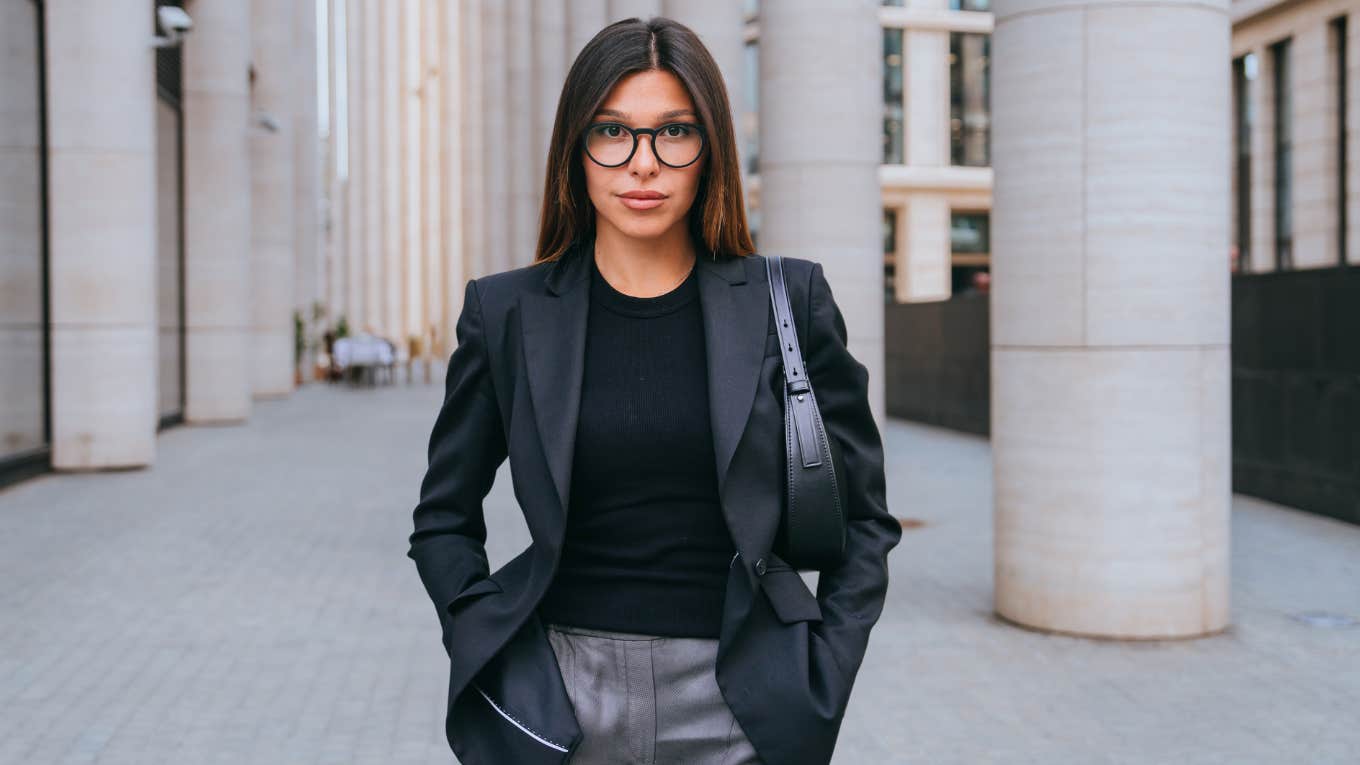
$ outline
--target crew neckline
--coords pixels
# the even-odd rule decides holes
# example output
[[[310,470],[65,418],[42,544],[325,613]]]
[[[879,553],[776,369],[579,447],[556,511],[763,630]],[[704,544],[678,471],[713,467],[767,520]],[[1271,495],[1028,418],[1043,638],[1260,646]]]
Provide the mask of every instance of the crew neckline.
[[[697,297],[697,260],[683,281],[668,292],[653,297],[641,297],[629,295],[621,292],[612,286],[599,270],[592,253],[590,259],[592,285],[591,294],[593,301],[617,313],[632,316],[648,317],[666,314],[679,309]]]

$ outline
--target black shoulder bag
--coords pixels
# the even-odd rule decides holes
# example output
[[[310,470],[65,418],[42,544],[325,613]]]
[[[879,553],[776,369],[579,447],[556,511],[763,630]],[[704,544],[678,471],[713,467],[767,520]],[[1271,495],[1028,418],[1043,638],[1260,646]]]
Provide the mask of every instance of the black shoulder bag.
[[[781,350],[784,382],[783,390],[785,444],[787,473],[786,512],[775,542],[776,553],[795,569],[824,569],[836,567],[844,559],[846,536],[845,504],[835,465],[840,462],[839,446],[826,433],[800,349],[780,256],[764,256]]]

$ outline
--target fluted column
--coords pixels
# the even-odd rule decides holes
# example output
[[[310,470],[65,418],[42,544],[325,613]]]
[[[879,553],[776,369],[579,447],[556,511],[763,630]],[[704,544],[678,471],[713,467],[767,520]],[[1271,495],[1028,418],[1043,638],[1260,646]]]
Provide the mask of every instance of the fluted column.
[[[464,230],[466,223],[461,178],[465,173],[463,161],[466,135],[463,125],[466,97],[460,47],[464,26],[463,9],[471,3],[442,3],[437,3],[440,36],[438,50],[440,72],[441,100],[440,209],[440,255],[442,280],[439,287],[442,294],[437,337],[431,352],[436,361],[446,359],[454,347],[456,321],[461,309],[461,288],[468,276],[465,260]]]
[[[254,73],[253,102],[258,118],[269,121],[269,126],[257,125],[250,139],[252,186],[252,323],[253,391],[256,396],[286,396],[294,388],[294,333],[292,312],[295,274],[294,141],[296,90],[292,4],[270,0],[253,0],[251,6],[252,45]]]
[[[366,262],[366,219],[364,213],[364,201],[367,170],[363,148],[365,140],[364,114],[366,101],[364,87],[364,69],[369,63],[363,47],[364,6],[368,0],[347,0],[346,20],[347,126],[347,158],[348,176],[345,189],[346,243],[345,283],[347,294],[347,324],[352,335],[363,327],[367,310],[364,286]]]
[[[567,67],[569,71],[571,63],[589,41],[602,29],[610,23],[609,6],[608,0],[570,0],[567,5]]]
[[[296,310],[300,312],[306,329],[310,332],[314,304],[322,300],[323,294],[319,221],[321,195],[320,174],[320,144],[318,118],[317,35],[317,0],[293,0],[295,19],[294,31],[295,45],[296,117],[294,150],[296,169],[294,188],[296,277],[293,301]],[[310,380],[315,356],[312,351],[304,351],[299,362],[304,381]]]
[[[460,54],[462,97],[460,102],[459,125],[461,133],[460,157],[462,162],[459,184],[462,197],[461,205],[462,217],[461,240],[463,249],[462,260],[466,280],[491,272],[491,262],[488,249],[487,200],[489,185],[484,143],[486,115],[483,110],[485,69],[482,54],[483,21],[481,2],[461,2]],[[457,289],[451,299],[461,300],[462,290]]]
[[[113,0],[48,0],[45,5],[47,93],[52,460],[55,469],[86,469],[148,465],[154,461],[157,412],[156,294],[154,73],[148,16],[128,13],[124,3]]]
[[[420,155],[422,262],[421,283],[423,310],[420,323],[410,333],[421,337],[421,353],[428,357],[431,350],[431,329],[438,326],[443,303],[441,249],[441,158],[444,150],[441,132],[441,110],[440,33],[438,5],[441,0],[422,0],[420,7],[419,45],[420,57]]]
[[[323,175],[327,192],[327,202],[323,222],[327,329],[333,329],[340,316],[347,311],[343,277],[347,250],[345,243],[348,217],[345,208],[344,179],[340,172],[345,141],[342,125],[346,117],[341,111],[348,99],[340,93],[347,86],[343,79],[343,8],[345,0],[327,0],[328,80],[328,148]]]
[[[192,423],[243,421],[251,413],[252,385],[251,181],[249,72],[251,59],[250,5],[246,3],[207,3],[194,10],[194,31],[183,42],[183,109],[186,362],[185,421]]]
[[[421,185],[422,172],[420,150],[420,38],[418,5],[402,4],[401,41],[402,46],[399,107],[397,111],[400,121],[401,212],[403,229],[399,270],[402,280],[403,311],[400,324],[392,327],[392,337],[403,346],[409,334],[419,325],[424,309],[424,294],[422,282],[423,244],[421,205],[422,194]],[[412,51],[416,57],[415,61],[410,60]]]
[[[883,258],[881,238],[881,199],[878,176],[882,142],[881,59],[882,36],[875,2],[860,0],[829,5],[813,0],[783,0],[762,5],[760,50],[761,250],[765,253],[819,260],[846,321],[851,352],[869,369],[870,403],[879,422],[883,422]],[[816,55],[808,55],[815,40]]]
[[[363,46],[366,63],[363,68],[364,110],[364,140],[362,146],[365,168],[365,176],[362,213],[365,219],[364,268],[365,317],[362,328],[381,334],[385,326],[387,296],[384,288],[383,183],[385,167],[383,159],[384,71],[391,63],[384,53],[381,35],[384,29],[384,7],[393,4],[382,0],[364,0]]]
[[[535,235],[526,257],[531,258],[536,247],[537,221],[542,205],[545,181],[546,159],[559,100],[569,63],[567,56],[567,9],[565,0],[534,0],[533,7],[532,79],[537,86],[531,111],[533,115],[533,134],[530,142],[531,182]]]
[[[539,164],[544,155],[536,152],[533,127],[537,112],[535,83],[532,76],[532,44],[507,45],[507,102],[509,118],[506,134],[508,169],[510,188],[508,247],[509,267],[527,265],[531,260],[536,237],[532,164]],[[507,0],[507,39],[515,41],[532,41],[532,27],[529,16],[530,0]]]
[[[994,188],[991,315],[996,608],[1007,620],[1044,630],[1115,638],[1165,638],[1200,635],[1224,629],[1229,617],[1230,420],[1228,222],[1230,37],[1226,3],[1003,2],[997,6],[993,44]]]
[[[406,323],[406,292],[404,260],[407,249],[404,216],[405,145],[409,142],[405,133],[403,116],[407,107],[405,80],[407,54],[404,43],[403,9],[406,2],[386,2],[381,6],[379,69],[380,95],[379,115],[381,176],[378,182],[381,231],[377,288],[382,306],[380,319],[376,324],[382,333],[400,343],[404,335],[403,330]]]
[[[481,5],[482,27],[482,45],[484,73],[482,138],[486,164],[483,169],[486,180],[486,243],[488,272],[498,272],[511,268],[513,260],[509,252],[509,229],[512,203],[508,153],[512,147],[507,138],[509,131],[508,96],[507,9],[501,0],[483,0]]]

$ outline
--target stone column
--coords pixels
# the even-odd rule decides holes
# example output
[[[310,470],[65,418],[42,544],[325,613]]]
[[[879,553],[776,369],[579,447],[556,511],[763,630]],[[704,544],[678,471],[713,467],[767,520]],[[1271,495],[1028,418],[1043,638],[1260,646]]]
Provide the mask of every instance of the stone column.
[[[296,87],[292,5],[271,0],[251,0],[253,65],[254,69],[253,103],[257,118],[270,124],[256,124],[250,140],[252,187],[252,338],[253,391],[256,396],[286,396],[294,387],[294,332],[292,310],[294,293],[295,225],[294,194],[295,163],[294,158]]]
[[[47,94],[52,453],[53,467],[60,470],[144,466],[154,462],[157,419],[156,259],[153,53],[148,15],[132,14],[117,0],[48,0],[45,5]]]
[[[567,7],[567,70],[587,43],[602,29],[610,23],[609,6],[608,0],[570,0]]]
[[[343,275],[346,267],[346,231],[348,216],[345,209],[344,178],[340,175],[341,154],[345,147],[341,126],[347,116],[340,111],[348,99],[340,94],[347,84],[341,79],[343,74],[341,49],[344,45],[342,21],[344,0],[329,0],[327,17],[329,104],[329,142],[324,174],[327,191],[327,202],[323,228],[325,235],[325,273],[327,316],[327,329],[334,329],[339,316],[346,312],[346,298]]]
[[[644,21],[653,16],[662,15],[662,0],[609,0],[608,6],[609,10],[609,23],[631,17],[637,17]],[[738,2],[732,4],[740,6]]]
[[[663,6],[664,14],[688,26],[698,35],[717,63],[722,73],[728,96],[730,111],[743,179],[746,177],[746,148],[741,129],[744,100],[744,30],[745,26],[743,4],[729,0],[665,0]]]
[[[361,330],[366,320],[367,308],[365,301],[364,281],[366,264],[366,223],[364,209],[366,166],[363,148],[365,139],[364,120],[365,97],[363,69],[369,62],[364,54],[363,37],[364,16],[363,11],[366,0],[347,0],[346,32],[347,112],[347,134],[346,151],[348,174],[345,186],[346,242],[346,260],[347,322],[351,335]]]
[[[533,134],[530,142],[531,174],[530,187],[532,191],[534,240],[530,245],[524,262],[531,262],[536,247],[538,214],[541,210],[545,183],[546,160],[557,108],[569,63],[567,56],[567,12],[564,0],[534,0],[532,20],[532,77],[537,86],[531,111],[533,115]]]
[[[537,113],[537,94],[533,74],[532,50],[533,42],[529,0],[508,0],[507,5],[507,83],[506,99],[509,119],[505,134],[510,188],[509,225],[507,248],[511,268],[532,262],[536,234],[534,200],[537,196],[532,186],[535,175],[532,167],[541,163],[544,156],[536,151],[534,124]]]
[[[194,9],[194,30],[183,42],[184,196],[186,348],[187,380],[185,418],[188,423],[244,421],[251,412],[252,376],[251,196],[250,103],[251,24],[249,3],[203,3]]]
[[[950,149],[950,31],[936,28],[909,28],[903,30],[904,125],[903,150],[905,165],[915,168],[949,168],[951,164]],[[951,292],[951,211],[947,197],[939,191],[913,187],[900,214],[899,225],[904,245],[899,251],[894,276],[894,292],[898,300],[910,302],[947,299]],[[949,5],[943,0],[912,0],[909,5],[914,9],[947,12]]]
[[[384,27],[383,6],[393,4],[382,0],[365,0],[363,38],[365,62],[362,73],[364,93],[364,138],[362,149],[364,155],[365,175],[362,213],[365,219],[365,252],[363,289],[366,309],[362,328],[382,335],[386,324],[385,306],[387,299],[384,287],[383,187],[384,165],[382,148],[384,111],[382,94],[384,89],[383,72],[392,62],[385,57],[381,37]]]
[[[882,35],[875,2],[860,0],[829,5],[811,0],[782,1],[762,4],[760,51],[761,252],[819,260],[847,325],[850,351],[868,368],[871,406],[879,423],[884,422],[883,381],[883,271],[881,194],[878,177],[882,140]]]
[[[392,328],[393,337],[400,346],[405,346],[407,337],[420,322],[424,304],[421,280],[424,233],[421,228],[421,204],[420,109],[419,96],[420,74],[420,52],[419,7],[403,4],[401,10],[401,47],[398,109],[400,132],[400,203],[403,231],[396,269],[401,277],[403,306],[400,323]],[[410,60],[411,51],[417,56],[415,63]],[[414,20],[408,17],[413,12],[417,14]]]
[[[1325,268],[1337,265],[1339,252],[1339,226],[1337,173],[1341,171],[1337,129],[1337,60],[1334,45],[1335,32],[1328,23],[1315,22],[1295,30],[1292,44],[1293,83],[1291,103],[1293,126],[1293,263],[1296,268]]]
[[[465,137],[463,118],[467,111],[460,43],[464,30],[464,9],[472,3],[437,3],[440,37],[438,47],[441,95],[440,168],[440,256],[442,281],[439,286],[442,296],[438,323],[438,337],[431,351],[437,363],[447,358],[454,346],[456,321],[461,309],[461,287],[468,276],[465,261],[464,233],[466,224],[461,178],[465,175],[463,160]]]
[[[403,116],[407,107],[405,80],[406,54],[403,20],[405,2],[386,2],[381,9],[381,47],[379,68],[380,84],[381,177],[379,181],[381,220],[381,252],[379,259],[381,301],[383,305],[380,325],[394,341],[400,343],[404,337],[403,329],[406,322],[406,285],[403,263],[406,236],[404,220],[403,193],[405,158],[404,147],[408,143]]]
[[[317,34],[317,0],[294,0],[295,24],[294,28],[296,93],[295,98],[297,122],[294,127],[296,172],[294,185],[296,281],[293,300],[296,310],[300,311],[310,343],[313,321],[313,305],[323,298],[319,241],[320,183],[320,134],[318,120]],[[311,381],[315,355],[309,350],[303,353],[299,363],[304,381]]]
[[[460,102],[459,125],[461,133],[460,157],[462,162],[459,184],[462,197],[461,211],[462,219],[461,237],[465,277],[450,297],[461,302],[462,291],[461,286],[466,280],[490,273],[491,263],[488,248],[487,206],[486,202],[489,186],[484,144],[486,115],[482,111],[485,73],[481,45],[483,33],[482,5],[477,2],[461,2],[461,20],[459,58],[461,68],[462,98]]]
[[[441,159],[444,150],[441,131],[442,74],[440,70],[440,36],[438,5],[442,0],[421,0],[419,25],[420,77],[419,81],[421,107],[419,157],[421,192],[422,269],[420,283],[423,307],[419,323],[410,331],[421,338],[421,354],[428,360],[432,348],[431,328],[438,328],[443,303],[441,257]],[[430,369],[427,363],[422,365],[428,381]]]
[[[1229,25],[1226,2],[1149,6],[1135,2],[1063,2],[1003,2],[997,9],[993,42],[994,192],[991,314],[996,608],[1002,618],[1041,630],[1112,638],[1169,638],[1213,633],[1226,627],[1229,615],[1230,388],[1229,383]]]
[[[486,266],[488,273],[503,271],[511,267],[513,260],[509,252],[509,228],[511,216],[511,187],[508,181],[510,143],[507,139],[509,131],[508,92],[507,12],[505,4],[497,0],[483,0],[481,5],[482,27],[482,59],[484,70],[482,141],[485,154],[484,176],[486,180]]]

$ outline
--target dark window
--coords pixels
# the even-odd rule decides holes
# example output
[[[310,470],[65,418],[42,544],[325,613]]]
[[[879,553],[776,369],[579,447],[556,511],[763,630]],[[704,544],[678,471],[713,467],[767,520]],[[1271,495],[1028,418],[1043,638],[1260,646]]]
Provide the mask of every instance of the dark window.
[[[1235,201],[1234,251],[1231,269],[1236,272],[1246,272],[1250,270],[1251,232],[1251,137],[1253,121],[1253,105],[1251,99],[1250,82],[1255,79],[1257,68],[1256,55],[1250,53],[1233,60],[1233,89],[1235,162],[1234,167]]]
[[[1292,269],[1292,188],[1290,175],[1292,166],[1291,148],[1292,122],[1290,113],[1291,94],[1290,85],[1290,39],[1271,45],[1272,65],[1275,170],[1274,187],[1275,261],[1277,270]]]
[[[989,102],[990,78],[989,74],[990,34],[950,33],[950,109],[951,161],[953,165],[985,167],[990,164],[989,154],[990,120]]]
[[[1348,225],[1347,210],[1348,185],[1347,180],[1348,157],[1347,146],[1348,142],[1347,97],[1347,16],[1340,16],[1331,22],[1333,45],[1336,54],[1336,86],[1337,140],[1338,160],[1336,164],[1337,169],[1338,263],[1345,266],[1347,260],[1347,229]]]
[[[990,267],[990,214],[986,211],[951,212],[951,294],[955,295],[987,291],[989,285]]]
[[[897,254],[896,250],[897,228],[897,211],[892,208],[884,208],[882,229],[884,261],[884,298],[886,303],[895,303],[895,269]]]
[[[883,29],[883,97],[884,103],[883,126],[883,163],[888,164],[905,164],[903,142],[904,124],[903,77],[903,31],[899,29]]]

